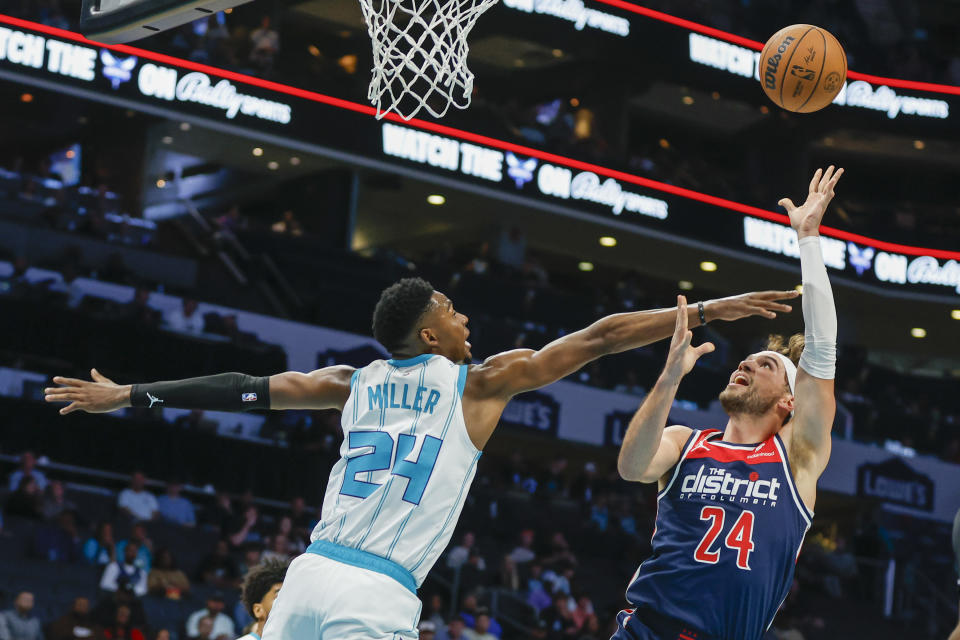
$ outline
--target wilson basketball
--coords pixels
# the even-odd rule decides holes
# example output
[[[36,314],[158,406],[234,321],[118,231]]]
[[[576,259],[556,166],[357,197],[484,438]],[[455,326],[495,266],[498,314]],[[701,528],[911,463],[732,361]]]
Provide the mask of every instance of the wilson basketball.
[[[832,34],[821,28],[806,24],[796,24],[781,29],[766,42],[759,60],[759,76],[764,91],[771,100],[784,109],[795,112],[806,113],[817,111],[830,104],[844,85],[847,72],[847,61],[845,53],[839,42]]]

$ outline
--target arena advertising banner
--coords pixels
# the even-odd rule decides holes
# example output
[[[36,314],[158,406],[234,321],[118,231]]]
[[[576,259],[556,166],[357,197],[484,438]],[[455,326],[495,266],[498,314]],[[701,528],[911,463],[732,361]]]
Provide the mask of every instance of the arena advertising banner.
[[[194,121],[245,135],[270,136],[274,141],[360,165],[401,172],[426,180],[441,178],[496,198],[504,198],[553,211],[622,222],[656,238],[721,247],[740,255],[786,261],[798,260],[797,240],[784,215],[656,181],[640,176],[426,121],[405,122],[391,114],[377,121],[372,107],[123,45],[103,46],[72,33],[0,15],[0,79],[69,92],[80,97]],[[960,252],[905,246],[824,227],[824,261],[834,273],[855,284],[861,283],[896,293],[915,293],[947,298],[960,297]],[[705,35],[691,32],[682,39],[701,68],[710,55],[722,57],[724,71],[744,75],[755,59],[752,54],[704,42]],[[883,117],[930,117],[942,111],[917,100],[896,100]],[[659,27],[679,31],[676,26],[654,21]],[[857,92],[847,88],[846,101]]]

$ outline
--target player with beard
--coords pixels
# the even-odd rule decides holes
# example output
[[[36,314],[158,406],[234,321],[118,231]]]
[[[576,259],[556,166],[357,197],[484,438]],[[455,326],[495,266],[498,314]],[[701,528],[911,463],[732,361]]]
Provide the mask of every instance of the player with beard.
[[[651,556],[637,569],[626,594],[633,608],[620,612],[614,640],[760,640],[789,591],[800,546],[813,516],[817,480],[827,465],[831,448],[830,432],[835,412],[834,383],[837,320],[832,293],[819,245],[819,225],[843,170],[822,172],[818,170],[811,181],[807,200],[798,208],[788,199],[781,200],[798,235],[803,286],[804,336],[794,335],[786,346],[778,337],[763,351],[746,357],[732,374],[719,399],[729,418],[724,429],[692,429],[685,426],[665,426],[679,384],[701,355],[714,351],[711,343],[692,347],[684,297],[679,295],[675,330],[664,371],[628,426],[618,460],[620,475],[628,481],[659,482],[658,509]]]

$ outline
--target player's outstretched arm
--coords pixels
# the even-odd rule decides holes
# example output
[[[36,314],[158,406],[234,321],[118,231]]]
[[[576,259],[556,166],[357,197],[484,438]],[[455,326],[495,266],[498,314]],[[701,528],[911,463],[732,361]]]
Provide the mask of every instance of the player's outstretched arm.
[[[795,388],[795,414],[791,422],[791,440],[789,444],[791,460],[798,477],[802,474],[814,483],[827,465],[831,448],[830,433],[835,413],[834,383],[836,360],[837,318],[832,290],[820,248],[819,228],[827,206],[834,196],[834,188],[843,172],[842,168],[835,172],[832,165],[824,172],[818,168],[811,181],[806,201],[798,208],[786,197],[778,203],[788,211],[791,225],[798,233],[803,287],[802,305],[805,330],[805,345],[799,364]]]
[[[105,413],[132,406],[231,411],[258,409],[342,409],[349,395],[353,367],[339,365],[316,370],[310,373],[288,372],[266,377],[256,377],[238,373],[227,373],[181,380],[139,384],[119,385],[92,368],[90,381],[56,376],[52,381],[61,386],[45,388],[45,401],[66,404],[59,412],[63,415],[79,410],[91,413]]]
[[[506,352],[488,358],[484,363],[471,370],[471,376],[480,388],[482,397],[495,397],[506,400],[517,394],[546,386],[575,372],[590,362],[603,356],[638,348],[669,337],[674,332],[677,308],[615,314],[602,318],[586,328],[553,341],[539,350],[519,349]],[[799,294],[794,290],[755,292],[703,302],[706,321],[720,320],[731,321],[751,316],[775,318],[777,312],[791,312],[791,307],[778,301],[795,298]],[[684,310],[689,327],[695,327],[700,325],[699,308],[695,305]]]
[[[714,344],[707,342],[695,347],[691,346],[692,332],[688,329],[687,308],[685,296],[678,296],[675,328],[664,370],[630,422],[621,447],[618,459],[618,470],[622,478],[630,481],[655,482],[677,463],[682,452],[682,447],[692,431],[688,427],[680,426],[666,427],[669,412],[681,380],[690,371],[701,356],[714,350]]]

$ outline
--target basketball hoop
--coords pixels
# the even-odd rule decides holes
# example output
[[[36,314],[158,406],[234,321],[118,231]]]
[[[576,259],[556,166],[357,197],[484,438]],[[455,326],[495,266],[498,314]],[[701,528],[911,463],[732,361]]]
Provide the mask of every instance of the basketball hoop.
[[[437,118],[443,117],[451,105],[460,109],[469,107],[474,77],[467,67],[468,44],[467,37],[480,15],[495,4],[498,0],[360,0],[372,44],[374,64],[367,97],[377,109],[378,120],[391,111],[410,121],[422,108]]]

